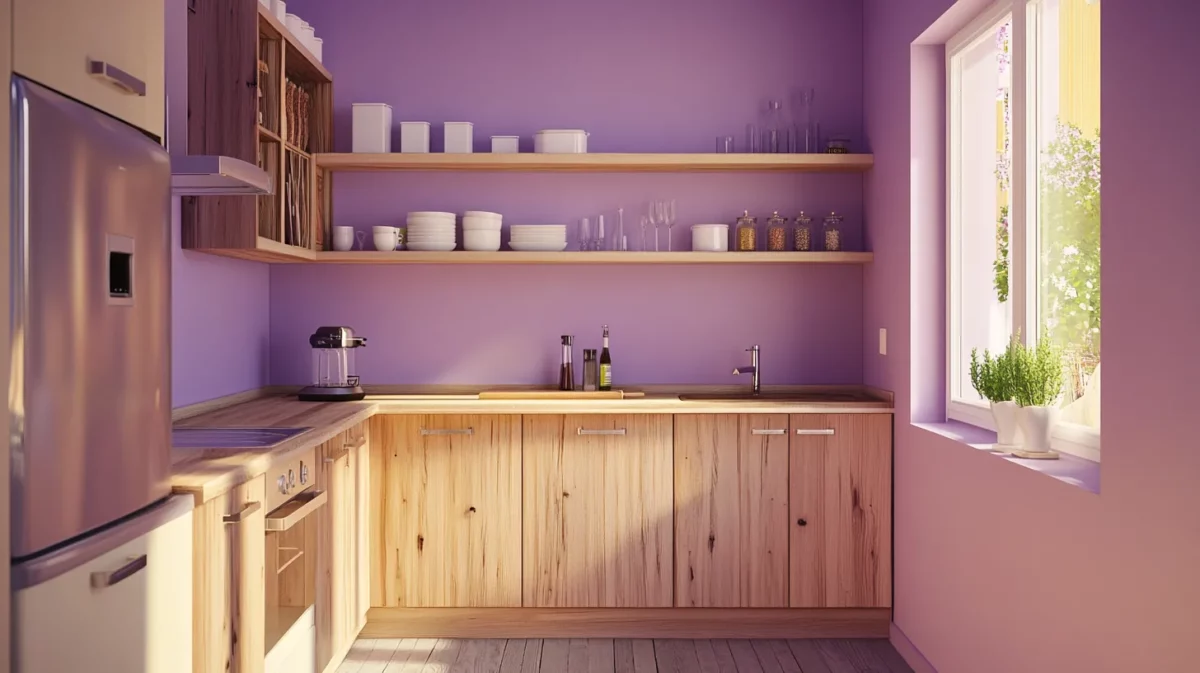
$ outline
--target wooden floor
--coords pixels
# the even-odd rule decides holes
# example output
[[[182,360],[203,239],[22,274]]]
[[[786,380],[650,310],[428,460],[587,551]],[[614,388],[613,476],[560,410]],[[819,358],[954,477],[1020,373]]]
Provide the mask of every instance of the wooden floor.
[[[585,673],[913,673],[886,639],[745,640],[641,640],[613,639],[479,640],[450,639],[359,639],[336,673]]]

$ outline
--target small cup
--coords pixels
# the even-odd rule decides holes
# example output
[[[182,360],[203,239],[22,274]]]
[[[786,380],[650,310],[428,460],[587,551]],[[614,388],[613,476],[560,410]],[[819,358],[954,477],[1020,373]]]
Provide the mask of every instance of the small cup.
[[[376,250],[383,251],[394,251],[398,243],[398,232],[396,227],[386,226],[378,226],[373,228],[373,239]]]
[[[354,228],[349,226],[334,226],[332,237],[334,250],[339,251],[348,251],[353,248],[354,238]]]
[[[735,151],[734,136],[718,136],[716,139],[716,153],[727,154],[734,153]]]

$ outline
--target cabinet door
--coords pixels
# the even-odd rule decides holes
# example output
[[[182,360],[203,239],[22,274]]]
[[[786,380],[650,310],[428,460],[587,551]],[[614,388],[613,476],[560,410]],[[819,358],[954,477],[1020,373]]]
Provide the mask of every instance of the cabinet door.
[[[260,477],[198,507],[193,516],[193,673],[260,673],[265,655],[265,564],[264,553],[265,515],[263,504],[265,500],[264,479]]]
[[[672,603],[672,421],[668,415],[537,415],[524,418],[524,606],[529,607],[669,607]]]
[[[891,485],[892,417],[888,414],[807,414],[791,416],[790,475],[790,590],[792,607],[891,607]]]
[[[521,603],[521,474],[520,465],[521,429],[519,416],[443,415],[435,416],[377,416],[372,419],[370,471],[374,509],[371,538],[372,562],[371,602],[373,606],[430,607],[519,607]]]
[[[161,138],[164,133],[164,66],[165,4],[160,0],[13,0],[13,70],[18,73],[86,103]],[[102,62],[111,68],[108,78],[89,74],[91,62]],[[124,83],[137,87],[137,81],[144,85],[144,94],[130,90]]]
[[[788,607],[788,417],[784,415],[689,415],[675,415],[675,605],[683,607]]]
[[[317,572],[315,610],[317,645],[317,669],[322,670],[343,647],[356,636],[352,603],[356,595],[353,574],[357,567],[354,558],[356,551],[353,541],[354,507],[353,446],[347,439],[347,433],[342,433],[317,448],[317,488],[327,492],[326,506],[317,513]]]
[[[370,468],[370,437],[368,424],[364,423],[359,426],[362,438],[354,455],[355,473],[354,496],[355,518],[354,532],[355,562],[355,635],[365,626],[367,612],[370,607],[370,533],[371,527]]]

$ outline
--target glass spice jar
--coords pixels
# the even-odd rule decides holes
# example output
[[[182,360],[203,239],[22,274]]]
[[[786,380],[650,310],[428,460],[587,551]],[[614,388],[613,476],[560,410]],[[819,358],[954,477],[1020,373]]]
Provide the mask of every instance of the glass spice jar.
[[[843,217],[832,211],[831,214],[825,217],[823,223],[824,251],[838,251],[842,250],[841,232],[840,230]]]
[[[767,222],[767,247],[769,251],[785,251],[787,242],[787,219],[779,215],[778,211],[775,211]]]
[[[795,220],[796,227],[794,231],[794,251],[812,251],[812,218],[801,211]]]
[[[757,218],[749,216],[748,211],[744,211],[743,216],[738,218],[736,227],[737,251],[756,251]]]

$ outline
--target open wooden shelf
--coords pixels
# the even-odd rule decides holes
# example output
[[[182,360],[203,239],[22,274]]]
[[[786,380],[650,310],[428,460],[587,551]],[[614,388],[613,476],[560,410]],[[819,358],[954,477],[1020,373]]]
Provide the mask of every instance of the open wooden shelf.
[[[480,153],[473,154],[323,153],[316,155],[317,169],[324,171],[417,171],[616,172],[865,172],[873,166],[873,154],[640,154],[635,153],[613,154],[502,154]]]
[[[258,127],[259,134],[261,138],[267,139],[277,143],[278,143],[283,141],[277,133],[260,124]]]
[[[288,71],[301,73],[306,79],[328,83],[332,83],[332,76],[322,63],[296,39],[274,15],[272,11],[259,3],[258,10],[260,21],[260,29],[272,37],[284,40],[287,46],[286,58]]]
[[[517,252],[513,251],[481,252],[462,251],[434,252],[401,251],[393,252],[365,251],[317,251],[315,255],[315,262],[326,264],[517,264],[580,265],[603,264],[611,265],[632,264],[863,264],[873,262],[873,253],[869,252],[660,252]]]

